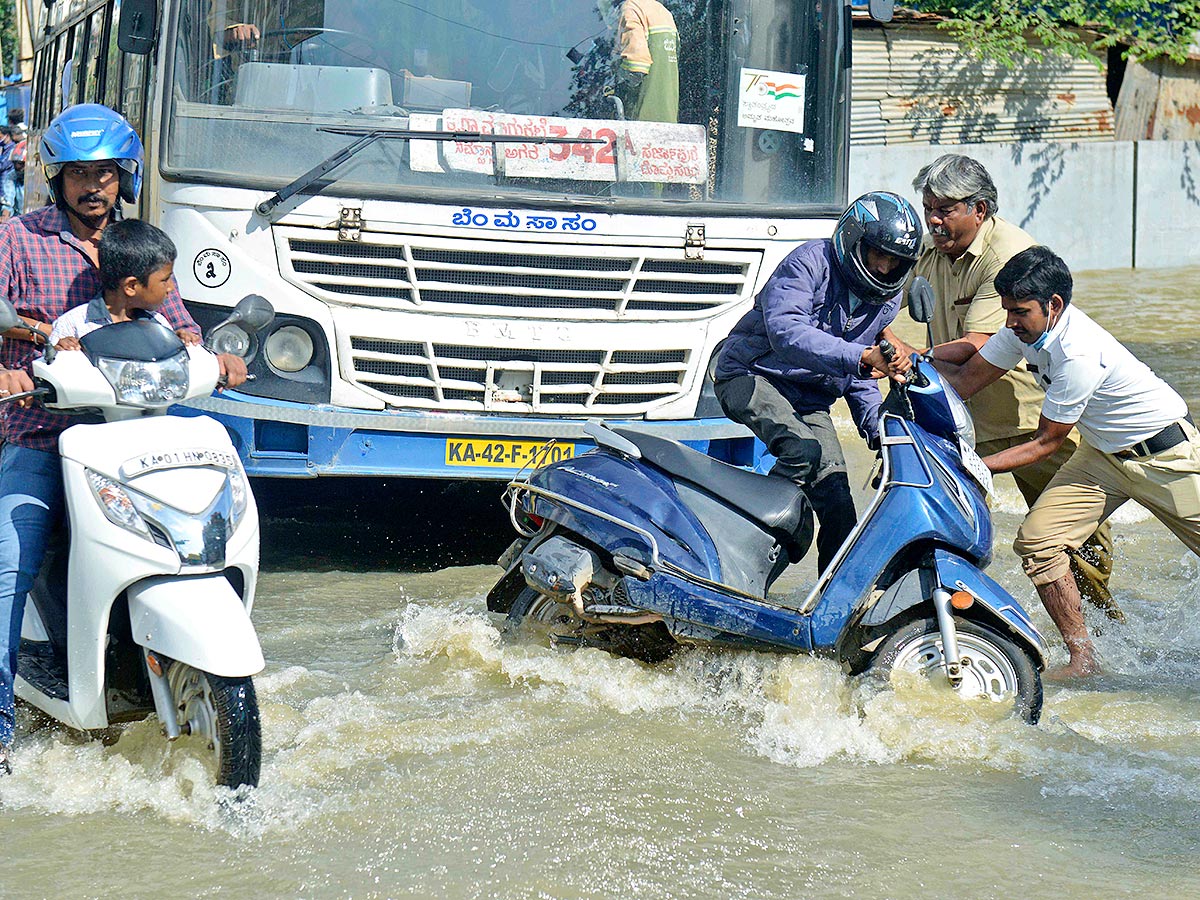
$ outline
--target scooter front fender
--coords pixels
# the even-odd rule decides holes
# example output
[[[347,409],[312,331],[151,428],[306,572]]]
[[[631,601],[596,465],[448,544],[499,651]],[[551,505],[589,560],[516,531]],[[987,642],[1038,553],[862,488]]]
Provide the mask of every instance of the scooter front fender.
[[[246,677],[260,672],[266,665],[256,633],[243,602],[225,577],[219,574],[183,577],[151,577],[128,587],[128,601],[133,636],[136,643],[205,672],[224,677]]]
[[[1040,668],[1045,668],[1048,651],[1046,643],[1021,606],[1003,587],[966,560],[943,549],[935,549],[934,560],[939,582],[949,591],[966,591],[974,597],[974,606],[982,606],[986,613],[1003,624],[1022,642],[1037,654]]]

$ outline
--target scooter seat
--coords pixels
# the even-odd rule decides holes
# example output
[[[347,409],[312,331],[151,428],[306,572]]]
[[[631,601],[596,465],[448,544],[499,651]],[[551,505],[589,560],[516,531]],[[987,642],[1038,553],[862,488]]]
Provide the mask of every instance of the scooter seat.
[[[644,460],[674,477],[699,487],[768,528],[794,535],[808,516],[808,501],[802,490],[790,480],[775,476],[761,474],[727,464],[677,442],[631,429],[613,428],[611,430],[637,446]]]

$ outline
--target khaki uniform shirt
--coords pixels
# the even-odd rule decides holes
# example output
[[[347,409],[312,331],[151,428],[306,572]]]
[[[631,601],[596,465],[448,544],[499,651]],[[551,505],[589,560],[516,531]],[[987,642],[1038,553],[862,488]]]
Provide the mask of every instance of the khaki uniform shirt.
[[[1021,251],[1035,245],[1036,241],[1022,229],[994,215],[985,221],[968,249],[954,262],[934,248],[931,237],[925,236],[914,273],[928,279],[936,294],[937,302],[931,325],[934,345],[957,340],[970,332],[996,334],[1005,328],[1006,316],[994,285],[995,276],[1008,260]],[[1010,437],[1036,430],[1044,395],[1023,363],[980,392],[968,402],[975,423],[978,443]]]

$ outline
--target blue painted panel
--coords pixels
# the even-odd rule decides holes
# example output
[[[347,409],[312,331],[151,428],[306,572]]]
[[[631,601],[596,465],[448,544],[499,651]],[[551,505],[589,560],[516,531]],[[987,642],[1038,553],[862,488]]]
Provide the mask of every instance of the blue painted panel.
[[[778,650],[802,651],[811,649],[806,619],[794,611],[741,600],[720,592],[671,576],[657,575],[644,583],[628,577],[626,583],[633,605],[660,613],[669,620],[668,627],[686,632],[678,627],[682,622],[713,630],[704,638],[723,644],[722,635],[729,636],[727,642],[746,649],[752,643]]]

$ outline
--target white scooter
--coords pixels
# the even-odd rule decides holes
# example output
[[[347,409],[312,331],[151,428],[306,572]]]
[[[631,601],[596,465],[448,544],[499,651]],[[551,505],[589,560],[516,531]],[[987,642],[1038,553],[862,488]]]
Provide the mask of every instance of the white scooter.
[[[246,476],[225,429],[210,417],[167,415],[168,406],[210,394],[219,384],[219,362],[207,348],[185,346],[173,332],[147,319],[109,325],[81,337],[82,351],[52,352],[33,364],[34,395],[46,409],[102,417],[104,423],[71,425],[60,438],[70,553],[51,551],[26,605],[15,690],[18,697],[74,729],[92,730],[157,714],[168,740],[190,733],[209,743],[219,785],[258,785],[261,751],[259,710],[251,677],[266,664],[251,620],[259,558],[259,518]],[[245,336],[268,325],[275,313],[265,298],[247,296],[209,338],[239,327]],[[0,303],[0,332],[21,326],[11,305]],[[248,339],[222,342],[247,347]]]

